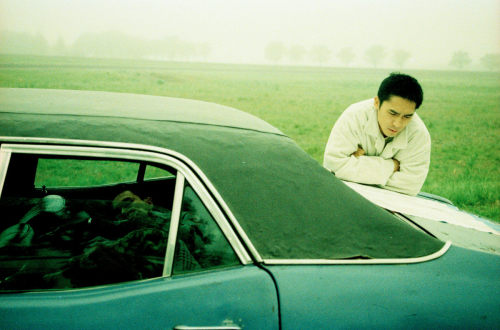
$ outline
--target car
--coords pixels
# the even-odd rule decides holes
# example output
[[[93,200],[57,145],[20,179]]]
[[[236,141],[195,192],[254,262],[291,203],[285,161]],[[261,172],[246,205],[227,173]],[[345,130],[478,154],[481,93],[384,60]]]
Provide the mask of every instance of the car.
[[[436,196],[424,195],[413,197],[339,180],[278,129],[247,113],[225,106],[195,100],[111,92],[1,88],[0,97],[0,321],[2,328],[281,329],[369,328],[497,328],[500,324],[500,255],[498,227],[492,222],[469,215]],[[386,199],[393,200],[397,207],[383,204]]]

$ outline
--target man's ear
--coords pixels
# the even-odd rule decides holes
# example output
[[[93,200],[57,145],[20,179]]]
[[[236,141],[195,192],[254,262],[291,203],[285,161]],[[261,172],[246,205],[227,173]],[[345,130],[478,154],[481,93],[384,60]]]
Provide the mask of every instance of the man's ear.
[[[378,112],[380,104],[380,100],[378,96],[375,96],[374,99],[374,105]]]

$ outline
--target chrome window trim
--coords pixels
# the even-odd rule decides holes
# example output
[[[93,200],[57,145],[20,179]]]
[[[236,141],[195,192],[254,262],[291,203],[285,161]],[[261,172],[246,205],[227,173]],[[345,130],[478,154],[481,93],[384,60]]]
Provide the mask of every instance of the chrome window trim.
[[[54,144],[61,145],[87,146],[119,148],[120,149],[149,151],[169,155],[180,160],[189,166],[203,181],[227,216],[234,227],[237,233],[256,262],[264,262],[262,258],[228,206],[210,181],[199,167],[187,157],[175,151],[165,148],[148,145],[129,143],[86,140],[63,139],[49,138],[19,137],[10,137],[0,136],[0,141],[5,141],[27,143]],[[237,245],[241,245],[239,239]],[[231,245],[234,243],[230,241]],[[245,249],[245,254],[247,254]]]
[[[176,181],[174,193],[174,197],[172,209],[171,220],[169,229],[169,233],[167,243],[167,250],[166,248],[164,267],[163,276],[171,276],[173,267],[174,255],[177,238],[178,229],[180,221],[180,217],[182,205],[184,194],[185,178],[183,174],[178,170]]]
[[[132,144],[118,143],[108,143],[96,141],[80,141],[76,140],[23,138],[19,139],[13,138],[8,138],[9,142],[39,143],[41,144],[12,144],[2,143],[0,151],[10,155],[11,152],[34,154],[90,157],[107,158],[116,158],[134,161],[149,161],[155,163],[165,164],[174,168],[186,178],[214,218],[216,222],[223,232],[242,264],[248,264],[252,263],[252,259],[234,231],[224,215],[199,179],[183,161],[192,167],[193,164],[186,157],[175,152],[161,148],[153,148],[146,146]],[[7,169],[7,163],[0,168],[0,174]],[[194,169],[202,173],[195,165]],[[203,174],[201,179],[205,180],[206,178]],[[0,136],[0,140],[7,140]],[[210,184],[209,188],[214,187]],[[2,188],[0,185],[0,194]]]
[[[452,242],[448,240],[441,249],[432,254],[426,256],[413,258],[398,258],[376,259],[351,259],[345,260],[339,259],[333,260],[335,259],[265,259],[263,264],[270,265],[362,265],[385,264],[407,264],[420,263],[436,259],[445,254],[450,247]]]
[[[436,259],[445,254],[452,244],[448,240],[440,250],[430,255],[415,258],[367,259],[352,260],[332,259],[263,259],[257,251],[225,202],[210,181],[199,168],[187,157],[175,151],[164,148],[147,145],[128,143],[64,139],[15,137],[6,137],[0,136],[0,141],[24,143],[37,143],[30,146],[15,144],[2,144],[0,151],[0,180],[5,176],[7,161],[11,151],[25,150],[24,153],[40,153],[40,149],[47,148],[52,148],[49,154],[54,154],[53,150],[61,149],[65,150],[82,149],[95,149],[99,152],[93,156],[98,157],[150,161],[165,164],[180,170],[191,184],[211,213],[243,264],[252,263],[252,259],[228,223],[225,217],[215,203],[207,190],[195,175],[187,168],[186,163],[202,179],[233,225],[236,231],[252,255],[254,260],[269,265],[345,265],[378,264],[398,264],[419,263]],[[4,184],[0,181],[0,196]],[[60,153],[60,155],[80,155],[70,154]],[[86,153],[79,156],[92,156]],[[138,155],[149,156],[144,158],[138,157]]]
[[[10,157],[11,153],[2,149],[0,149],[0,196],[1,196],[6,176],[8,164],[10,161]]]
[[[172,328],[175,330],[241,330],[240,326],[235,325],[229,326],[191,326],[179,325]]]

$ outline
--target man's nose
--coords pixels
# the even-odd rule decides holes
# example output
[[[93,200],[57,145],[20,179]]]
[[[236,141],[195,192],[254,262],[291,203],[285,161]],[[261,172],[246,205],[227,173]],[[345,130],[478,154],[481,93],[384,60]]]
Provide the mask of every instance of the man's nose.
[[[397,117],[394,121],[393,123],[394,127],[401,127],[402,123],[402,119],[401,117]]]

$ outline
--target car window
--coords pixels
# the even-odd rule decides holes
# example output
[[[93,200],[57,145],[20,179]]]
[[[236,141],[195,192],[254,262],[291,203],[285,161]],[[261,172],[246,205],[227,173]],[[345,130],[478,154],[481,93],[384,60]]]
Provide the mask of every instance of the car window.
[[[40,187],[44,186],[49,187],[78,186],[91,186],[131,181],[136,181],[139,167],[139,163],[82,159],[55,159],[39,158],[35,179],[35,186]],[[52,174],[60,171],[69,172],[73,175],[54,175]]]
[[[238,265],[239,262],[233,250],[220,229],[196,193],[191,186],[186,185],[183,198],[179,228],[177,238],[174,260],[173,275],[178,274],[228,266]]]
[[[164,169],[160,169],[160,168],[154,166],[148,165],[146,168],[144,178],[145,180],[152,179],[158,179],[171,177],[175,177],[175,175],[169,172]]]
[[[26,154],[12,154],[0,200],[0,290],[15,290],[69,289],[159,277],[163,274],[175,183],[175,170],[165,166],[148,164],[157,179],[150,182],[137,179],[140,166],[137,162],[97,159],[66,159],[62,157],[50,159]]]

